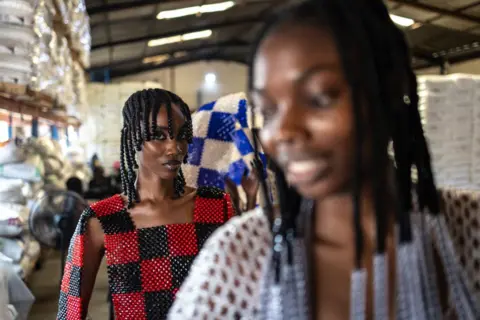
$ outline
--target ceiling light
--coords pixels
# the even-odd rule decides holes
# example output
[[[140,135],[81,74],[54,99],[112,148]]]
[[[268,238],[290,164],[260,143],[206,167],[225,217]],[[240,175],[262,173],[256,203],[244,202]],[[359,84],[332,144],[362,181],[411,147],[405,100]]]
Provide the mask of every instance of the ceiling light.
[[[165,61],[169,59],[169,55],[165,54],[164,55],[160,55],[149,57],[144,58],[142,62],[144,64],[148,64],[152,63],[157,64],[163,63]]]
[[[218,12],[227,10],[235,5],[235,1],[226,1],[219,3],[202,5],[200,6],[187,7],[173,10],[162,11],[157,15],[157,19],[161,20],[162,19],[170,19],[199,14],[204,13]]]
[[[175,36],[164,38],[163,38],[152,40],[149,41],[148,44],[149,47],[159,46],[173,43],[180,42],[182,41],[182,37],[180,34],[179,36]]]
[[[390,17],[391,19],[394,23],[403,27],[409,27],[411,26],[416,22],[412,19],[403,17],[391,14],[390,13]]]
[[[198,39],[207,38],[211,36],[212,34],[212,30],[203,30],[203,31],[188,33],[186,34],[169,37],[152,40],[149,41],[148,44],[149,47],[159,46],[169,44],[181,42]]]
[[[205,82],[208,84],[214,84],[216,81],[216,75],[213,73],[207,73],[205,76]]]

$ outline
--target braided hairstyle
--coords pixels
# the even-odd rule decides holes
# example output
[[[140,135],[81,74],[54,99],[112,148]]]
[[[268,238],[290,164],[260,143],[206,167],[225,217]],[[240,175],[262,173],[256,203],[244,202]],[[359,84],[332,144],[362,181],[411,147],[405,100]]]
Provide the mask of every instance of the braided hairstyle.
[[[144,143],[155,139],[155,135],[157,128],[157,117],[161,107],[167,108],[168,120],[168,130],[170,138],[173,139],[173,132],[172,105],[175,104],[179,107],[186,120],[184,125],[186,138],[190,144],[194,133],[193,132],[191,116],[188,105],[179,97],[175,94],[169,91],[161,89],[147,89],[132,94],[126,102],[123,109],[124,124],[121,133],[120,160],[120,170],[123,193],[128,197],[128,207],[131,208],[134,204],[140,201],[135,185],[137,177],[136,170],[138,166],[136,159],[136,154],[141,151]],[[174,181],[174,185],[177,196],[181,196],[184,192],[185,180],[181,168],[178,175]],[[186,162],[187,156],[183,161]]]
[[[386,247],[387,223],[391,200],[396,200],[395,217],[399,226],[401,242],[410,242],[412,238],[409,213],[412,208],[412,184],[411,171],[414,166],[418,172],[417,191],[420,209],[428,208],[431,213],[439,213],[438,197],[432,173],[430,158],[419,115],[416,77],[411,66],[411,59],[407,43],[403,34],[393,23],[385,6],[381,0],[306,0],[285,9],[271,17],[260,33],[253,47],[249,71],[249,89],[253,87],[254,61],[259,47],[268,36],[279,28],[293,24],[307,25],[329,30],[337,46],[346,79],[351,89],[354,119],[355,145],[353,188],[352,200],[354,205],[353,222],[355,233],[355,267],[360,270],[363,253],[363,237],[360,222],[360,197],[362,185],[362,154],[367,137],[372,147],[372,163],[368,163],[372,176],[374,203],[377,225],[377,253],[383,253]],[[283,173],[275,167],[280,198],[289,200],[280,202],[281,220],[273,224],[274,239],[280,243],[274,243],[274,248],[282,248],[289,231],[295,230],[295,223],[300,207],[300,195],[286,185]],[[390,164],[388,153],[389,142],[393,144],[397,197],[389,197],[387,189]],[[268,216],[272,219],[271,204],[266,208]]]

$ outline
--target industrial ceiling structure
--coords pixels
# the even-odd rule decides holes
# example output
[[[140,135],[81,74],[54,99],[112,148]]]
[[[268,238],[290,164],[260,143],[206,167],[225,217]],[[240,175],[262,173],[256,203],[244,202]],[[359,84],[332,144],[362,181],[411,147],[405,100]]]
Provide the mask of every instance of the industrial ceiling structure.
[[[219,0],[86,0],[91,22],[92,44],[92,72],[107,72],[110,78],[126,76],[148,71],[176,66],[198,61],[216,60],[246,64],[252,42],[267,16],[289,1],[287,0],[237,0],[233,1]],[[448,63],[452,64],[473,59],[480,58],[480,0],[387,0],[392,19],[404,29],[412,49],[414,68],[419,69],[435,66],[441,67]]]

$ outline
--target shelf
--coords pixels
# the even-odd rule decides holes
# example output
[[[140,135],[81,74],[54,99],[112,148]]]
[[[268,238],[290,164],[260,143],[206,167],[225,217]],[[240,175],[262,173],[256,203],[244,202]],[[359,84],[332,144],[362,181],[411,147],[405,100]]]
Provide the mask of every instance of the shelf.
[[[0,108],[8,111],[40,118],[52,121],[58,123],[78,127],[82,124],[77,118],[68,116],[63,114],[65,112],[55,107],[56,102],[50,97],[44,94],[32,91],[27,86],[7,83],[0,83]]]

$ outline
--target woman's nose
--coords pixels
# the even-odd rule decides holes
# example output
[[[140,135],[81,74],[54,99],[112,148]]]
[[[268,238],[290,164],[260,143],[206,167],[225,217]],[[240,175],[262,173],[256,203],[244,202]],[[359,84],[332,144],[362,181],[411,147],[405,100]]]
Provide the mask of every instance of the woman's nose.
[[[278,116],[278,120],[276,128],[276,132],[274,136],[276,141],[280,143],[293,143],[301,141],[307,137],[306,123],[304,115],[302,108],[293,104],[291,104],[284,106],[284,109],[280,112]]]
[[[167,140],[167,145],[166,152],[167,150],[167,155],[176,155],[183,152],[182,151],[181,145],[174,137],[173,139],[169,138]]]

